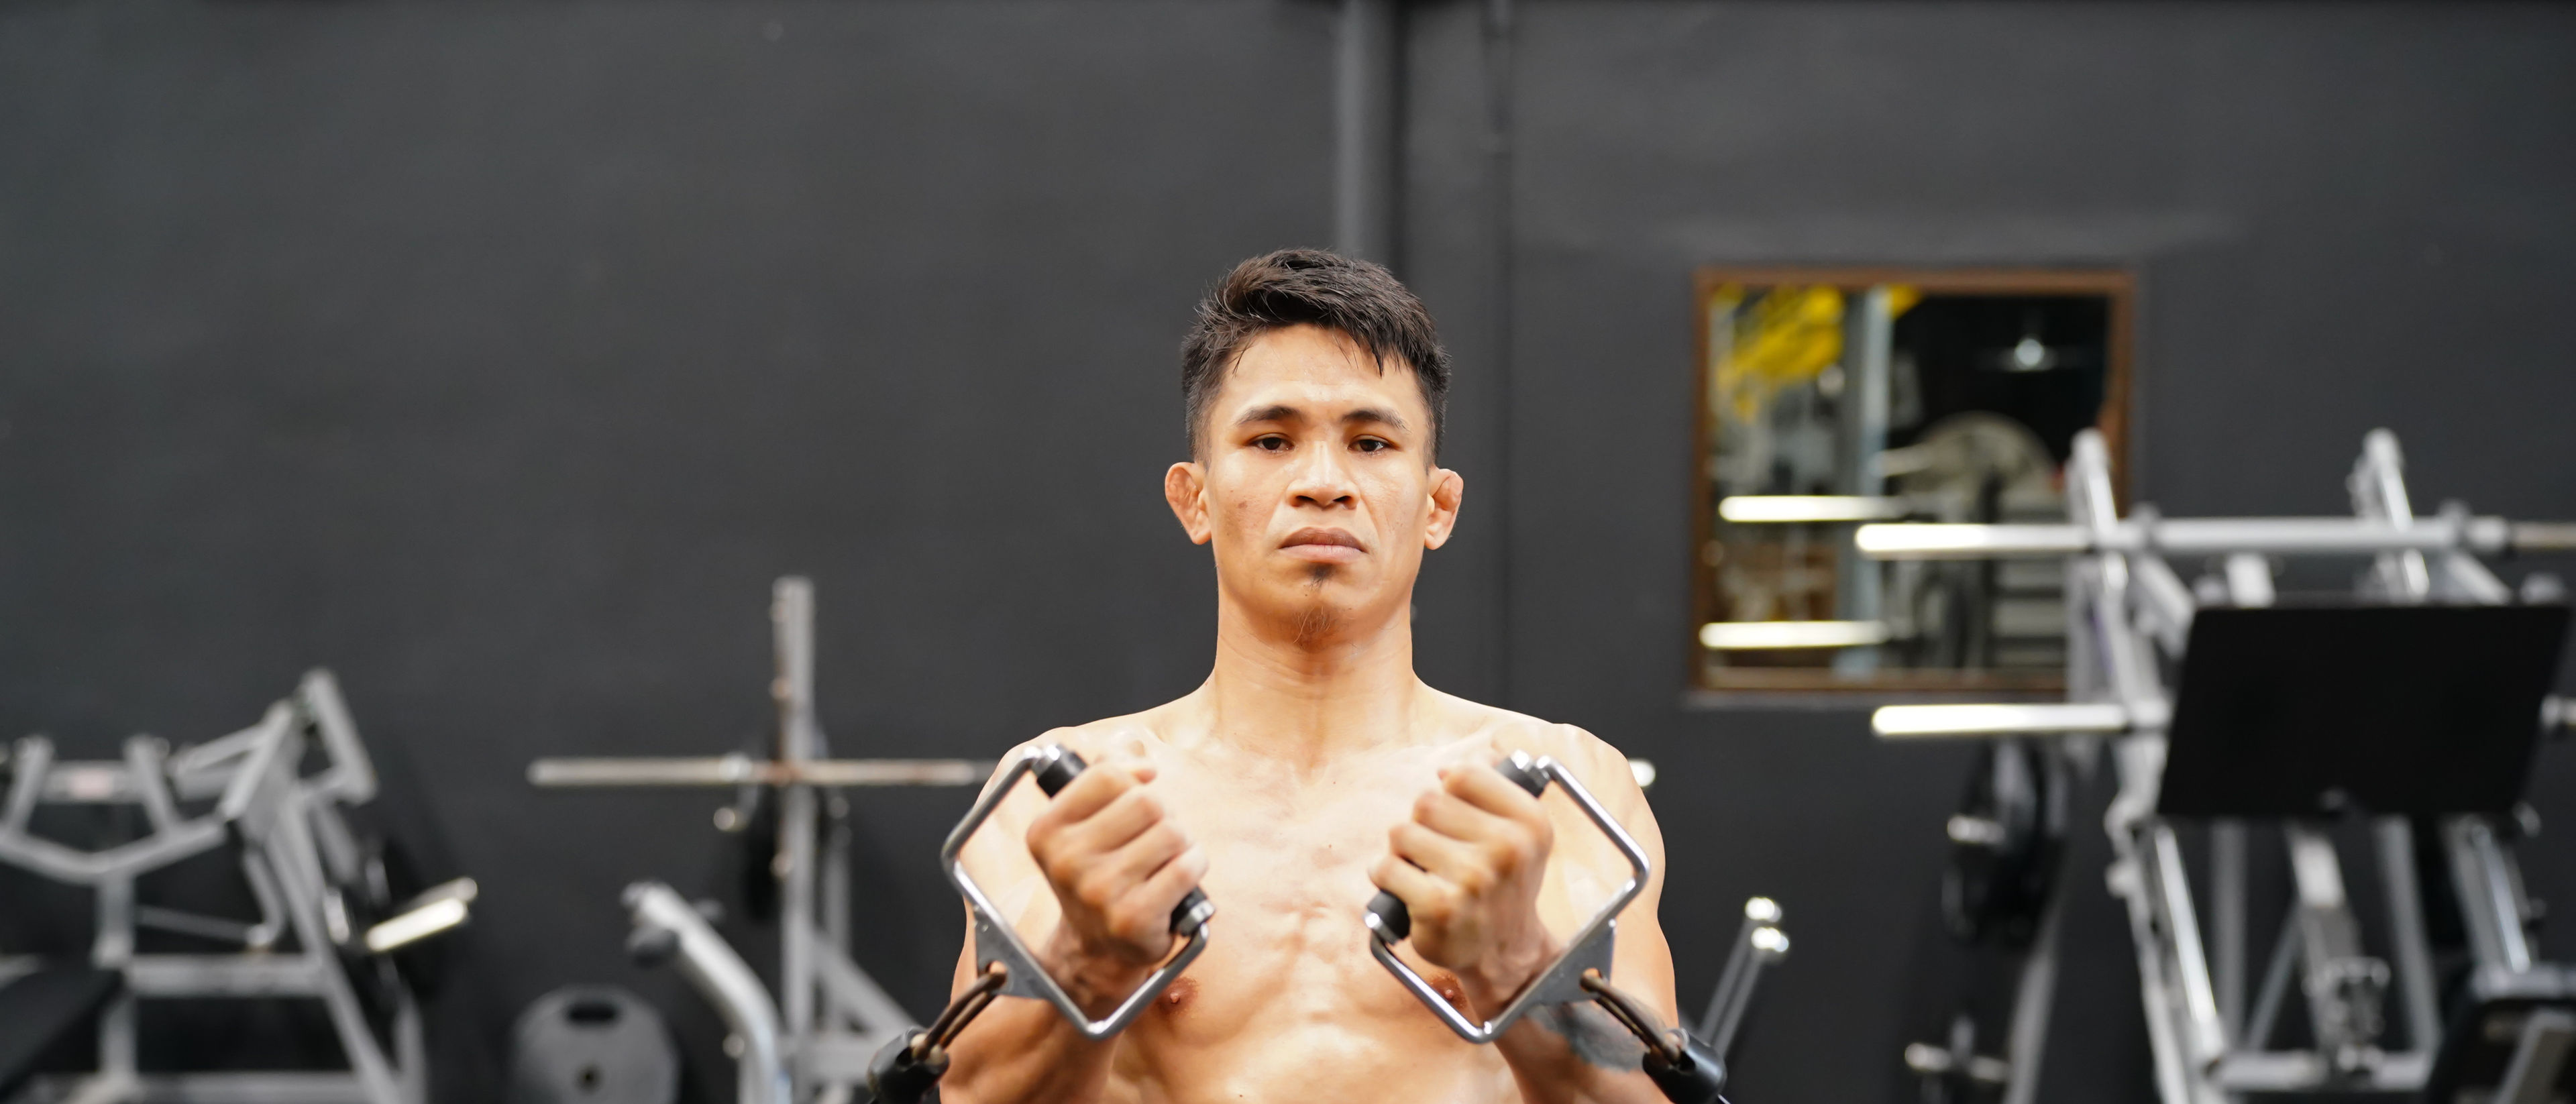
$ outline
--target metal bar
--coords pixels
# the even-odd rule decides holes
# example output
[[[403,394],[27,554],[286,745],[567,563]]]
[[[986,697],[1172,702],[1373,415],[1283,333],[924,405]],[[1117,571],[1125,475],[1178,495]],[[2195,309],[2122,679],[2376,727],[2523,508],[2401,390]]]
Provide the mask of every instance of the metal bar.
[[[316,791],[352,805],[370,801],[377,791],[377,775],[332,673],[318,668],[306,673],[296,695],[312,722],[330,766],[311,782]]]
[[[125,972],[134,956],[133,883],[130,877],[112,877],[101,881],[95,886],[96,929],[91,963],[95,968]],[[119,992],[100,1016],[98,1065],[104,1076],[129,1081],[138,1070],[138,1048],[136,1034],[136,994],[130,986]]]
[[[2058,949],[2065,893],[2061,890],[2049,895],[2035,939],[2025,957],[2017,982],[2005,1053],[2008,1076],[2001,1104],[2036,1104],[2058,972]]]
[[[184,911],[139,905],[135,910],[135,921],[139,926],[218,941],[248,945],[254,926],[237,920],[204,916]]]
[[[207,955],[136,955],[125,968],[128,989],[145,997],[307,997],[319,994],[318,964],[305,956]]]
[[[2530,969],[2532,958],[2521,918],[2521,909],[2490,826],[2476,815],[2450,818],[2445,828],[2454,882],[2474,956],[2480,965],[2519,974]]]
[[[2162,557],[2142,554],[2130,558],[2129,564],[2134,582],[2138,584],[2136,594],[2141,613],[2146,615],[2143,627],[2154,635],[2169,653],[2178,655],[2183,651],[2198,607],[2189,588]]]
[[[996,766],[988,760],[922,759],[808,760],[791,764],[732,755],[719,757],[637,758],[545,758],[532,761],[528,774],[531,784],[551,788],[604,787],[730,787],[744,785],[843,787],[980,785]]]
[[[2247,988],[2247,824],[2238,818],[2214,818],[2209,828],[2211,863],[2213,983],[2216,987],[2221,1021],[2231,1039],[2238,1039],[2243,1028]]]
[[[2576,523],[2520,523],[2494,516],[2475,516],[2453,524],[2420,522],[2409,526],[2346,518],[2259,517],[2219,519],[2162,519],[2149,526],[2132,521],[2118,523],[2097,534],[2075,525],[1939,523],[1881,523],[1860,526],[1854,533],[1855,546],[1866,556],[1882,559],[1964,559],[2065,556],[2093,552],[2150,552],[2169,555],[2219,555],[2238,551],[2293,555],[2367,555],[2400,551],[2497,553],[2576,550]]]
[[[2220,1024],[2179,844],[2169,824],[2156,823],[2147,830],[2156,866],[2156,898],[2161,902],[2172,937],[2175,969],[2184,1000],[2183,1008],[2191,1035],[2188,1041],[2197,1063],[2213,1061],[2226,1050],[2226,1034]]]
[[[0,831],[0,859],[56,880],[76,884],[93,884],[108,878],[129,876],[170,864],[219,845],[226,838],[220,825],[201,818],[106,851],[94,853],[82,852],[45,839],[16,832]]]
[[[31,816],[50,770],[53,754],[52,742],[40,736],[29,736],[18,741],[15,748],[13,774],[4,815],[0,813],[0,833],[15,834],[24,830]]]
[[[323,874],[303,806],[308,798],[300,788],[289,788],[271,823],[273,831],[262,847],[263,855],[275,865],[290,906],[288,912],[303,958],[312,963],[320,998],[336,1032],[343,1056],[372,1104],[401,1104],[402,1092],[391,1062],[380,1045],[329,938],[320,910]],[[279,761],[278,770],[291,770],[292,762]]]
[[[2302,927],[2303,990],[2319,1051],[2330,1056],[2339,1073],[2355,1048],[2374,1045],[2381,1032],[2385,966],[2364,954],[2359,922],[2352,912],[2336,849],[2327,833],[2309,824],[2289,823],[2282,828],[2298,900],[2293,921]]]
[[[2405,817],[2385,817],[2375,820],[2374,829],[2392,931],[2391,940],[2397,976],[2402,991],[2409,1049],[2430,1056],[2438,1046],[2441,1032],[2431,953],[2426,933],[2411,829]]]
[[[2232,603],[2241,607],[2260,607],[2272,605],[2276,596],[2269,561],[2260,553],[2241,552],[2228,555],[2224,561],[2225,574]]]
[[[624,898],[635,925],[670,931],[678,938],[677,963],[686,977],[717,1010],[734,1037],[743,1043],[738,1058],[738,1104],[788,1104],[792,1097],[782,1040],[769,995],[755,974],[690,905],[669,887],[651,881],[628,886]]]
[[[2576,1014],[2563,1008],[2547,1007],[2535,1009],[2526,1017],[2508,1068],[2493,1099],[2498,1104],[2547,1104],[2554,1099],[2565,1099],[2556,1092],[2559,1076],[2567,1062],[2571,1048],[2576,1048]]]
[[[2365,435],[2363,451],[2348,482],[2358,515],[2405,526],[2415,517],[2403,478],[2403,456],[2393,432],[2378,427]],[[2431,594],[2431,580],[2422,551],[2386,552],[2376,558],[2375,568],[2385,589],[2393,596],[2408,601],[2422,601]]]
[[[154,831],[167,830],[180,822],[181,818],[166,782],[163,771],[167,745],[150,737],[137,736],[127,740],[124,747],[126,773]]]
[[[813,1029],[816,988],[813,967],[815,933],[810,924],[815,902],[816,790],[791,784],[782,794],[776,855],[784,864],[771,873],[780,883],[782,914],[794,920],[782,925],[780,991],[784,1031],[789,1039],[806,1037]],[[815,757],[820,751],[813,696],[814,638],[814,594],[810,581],[792,575],[774,583],[773,620],[777,670],[775,689],[779,715],[776,759],[792,766]]]
[[[1779,906],[1770,898],[1757,896],[1747,900],[1736,936],[1730,946],[1729,956],[1697,1027],[1697,1036],[1703,1040],[1711,1039],[1722,1021],[1724,1011],[1733,1004],[1732,989],[1746,977],[1747,961],[1753,953],[1752,935],[1761,926],[1778,924],[1782,916]]]
[[[1869,287],[1857,296],[1856,310],[1847,313],[1843,361],[1847,380],[1842,408],[1844,450],[1840,466],[1841,490],[1855,497],[1876,496],[1885,484],[1877,463],[1885,448],[1889,417],[1892,331],[1891,291],[1885,284]],[[1837,618],[1849,622],[1876,624],[1883,614],[1881,569],[1848,543],[1836,545]],[[1879,652],[1866,647],[1848,649],[1834,656],[1833,670],[1848,675],[1866,674],[1878,666]]]
[[[2248,1052],[2260,1051],[2267,1047],[2300,953],[2300,926],[2293,917],[2284,919],[2268,963],[2263,983],[2244,1033],[2239,1038],[2238,1049]]]

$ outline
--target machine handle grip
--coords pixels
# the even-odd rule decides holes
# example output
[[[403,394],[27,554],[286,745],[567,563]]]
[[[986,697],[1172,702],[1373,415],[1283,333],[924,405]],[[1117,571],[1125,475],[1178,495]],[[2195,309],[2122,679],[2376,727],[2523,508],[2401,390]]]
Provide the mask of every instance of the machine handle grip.
[[[1400,942],[1409,937],[1410,923],[1409,911],[1403,900],[1381,888],[1370,900],[1366,908],[1369,927],[1389,943]],[[1548,777],[1524,756],[1516,754],[1497,763],[1494,768],[1507,779],[1534,797],[1542,795],[1548,783]]]
[[[886,1043],[872,1058],[865,1077],[869,1104],[919,1104],[929,1098],[951,1063],[949,1056],[943,1049],[933,1047],[927,1059],[915,1054],[915,1040],[926,1032],[917,1028],[905,1031]]]
[[[1706,1044],[1682,1031],[1674,1030],[1667,1033],[1667,1038],[1678,1045],[1679,1061],[1667,1062],[1658,1051],[1650,1050],[1644,1058],[1644,1071],[1667,1099],[1675,1104],[1722,1104],[1726,1073],[1723,1063]]]
[[[1073,749],[1057,747],[1053,755],[1033,772],[1036,782],[1043,792],[1051,798],[1073,782],[1087,767],[1087,763]],[[1200,889],[1194,886],[1180,901],[1171,913],[1169,931],[1176,936],[1185,936],[1194,931],[1212,915],[1213,907]]]

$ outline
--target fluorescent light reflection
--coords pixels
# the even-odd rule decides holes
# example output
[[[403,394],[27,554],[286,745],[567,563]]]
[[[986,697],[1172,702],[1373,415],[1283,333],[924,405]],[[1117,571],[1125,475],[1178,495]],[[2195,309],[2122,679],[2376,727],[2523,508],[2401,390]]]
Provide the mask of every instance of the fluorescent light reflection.
[[[1805,523],[1875,521],[1901,517],[1906,513],[1904,500],[1895,498],[1855,496],[1740,496],[1722,498],[1718,504],[1719,518],[1730,523]]]
[[[2012,735],[2048,735],[2070,733],[2115,734],[2129,729],[2129,711],[2118,704],[1935,704],[1879,707],[1872,716],[1872,729],[1882,737],[1922,737]]]
[[[432,889],[418,898],[414,907],[370,927],[365,934],[364,944],[371,953],[384,953],[462,925],[470,916],[469,904],[479,895],[479,887],[471,878],[460,878]]]
[[[1716,622],[1705,624],[1698,637],[1704,648],[1721,651],[1808,648],[1841,648],[1883,644],[1891,638],[1885,623],[1873,621],[1770,621],[1766,622]]]

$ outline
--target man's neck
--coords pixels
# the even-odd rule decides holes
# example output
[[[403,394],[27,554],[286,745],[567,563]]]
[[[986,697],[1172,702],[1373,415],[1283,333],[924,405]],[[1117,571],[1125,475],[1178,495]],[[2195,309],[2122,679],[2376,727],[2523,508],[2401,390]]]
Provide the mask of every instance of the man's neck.
[[[1215,665],[1203,692],[1212,712],[1210,737],[1246,751],[1301,764],[1319,763],[1351,752],[1406,741],[1423,686],[1413,670],[1410,619],[1401,612],[1357,622],[1342,621],[1315,632],[1315,620],[1289,621],[1244,610],[1221,596]]]

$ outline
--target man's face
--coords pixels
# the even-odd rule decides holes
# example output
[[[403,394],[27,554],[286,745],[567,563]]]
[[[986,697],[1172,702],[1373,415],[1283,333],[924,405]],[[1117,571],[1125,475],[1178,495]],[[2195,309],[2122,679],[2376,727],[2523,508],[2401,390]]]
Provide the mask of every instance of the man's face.
[[[1463,493],[1463,479],[1431,464],[1432,416],[1411,368],[1393,361],[1383,369],[1344,334],[1303,324],[1271,331],[1250,341],[1224,376],[1203,417],[1200,456],[1167,472],[1167,499],[1194,542],[1212,544],[1223,597],[1254,614],[1294,619],[1302,636],[1324,636],[1343,624],[1406,609],[1424,551],[1446,542]]]

